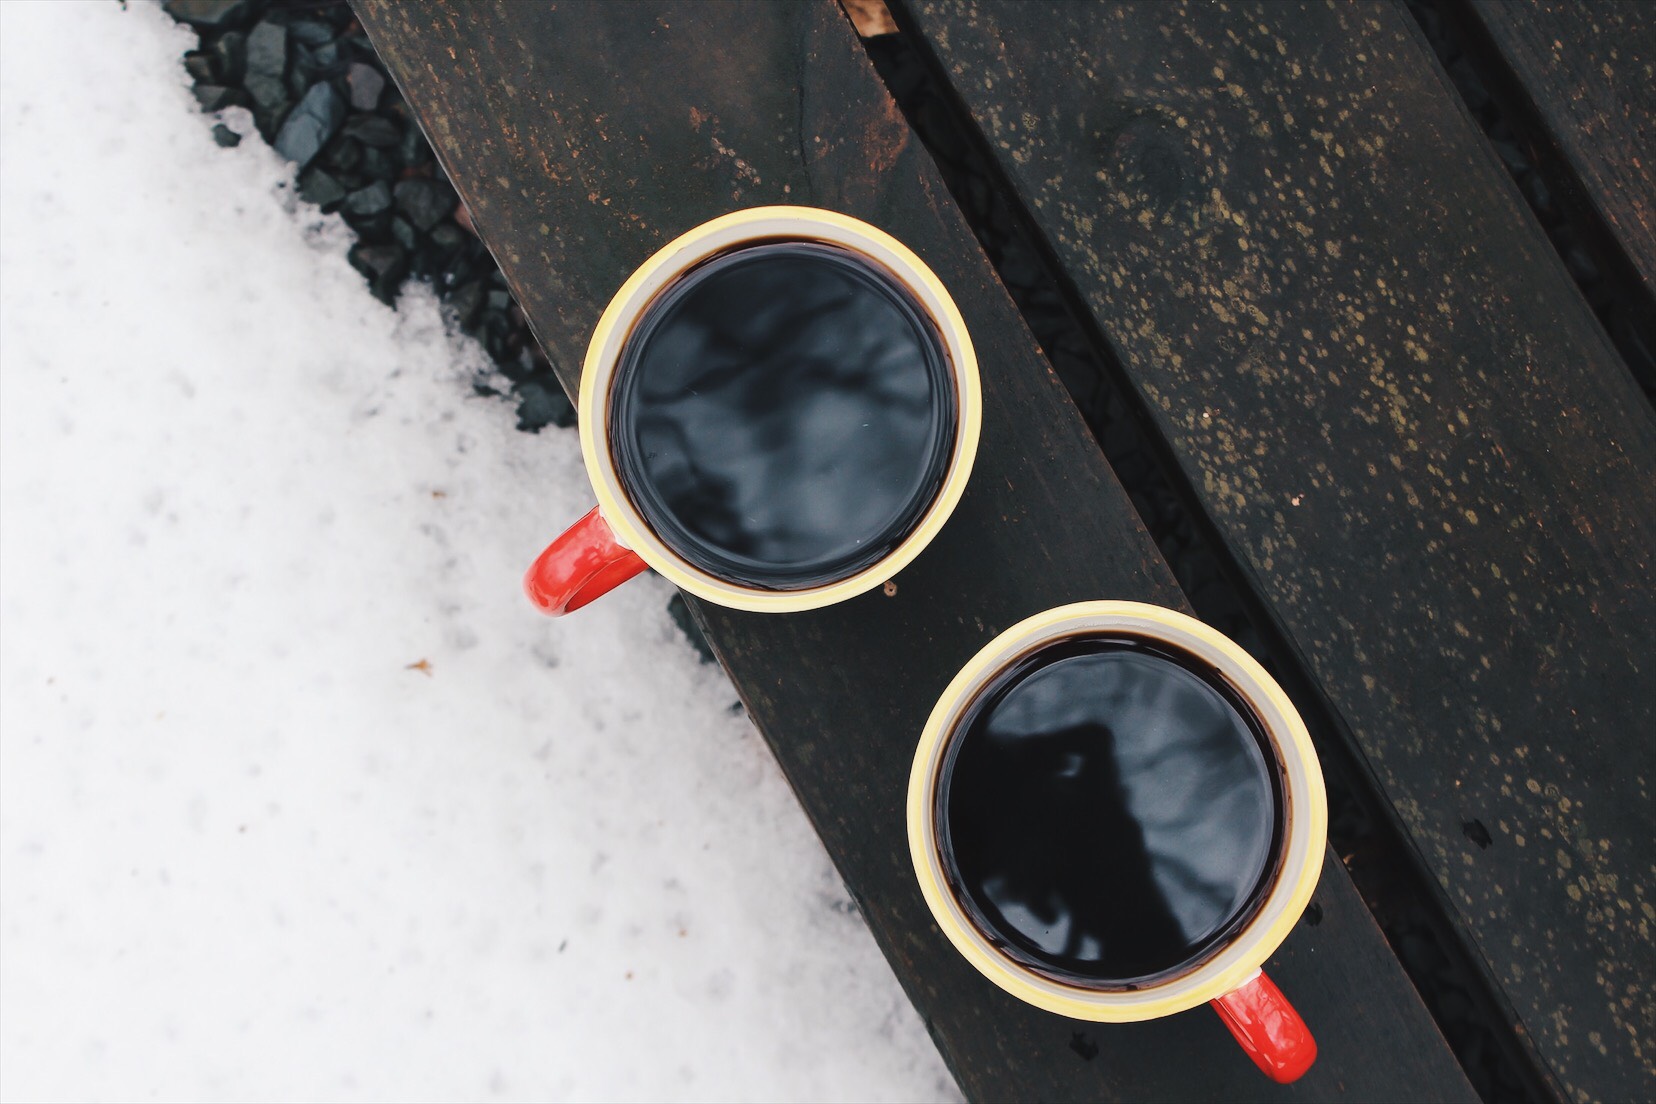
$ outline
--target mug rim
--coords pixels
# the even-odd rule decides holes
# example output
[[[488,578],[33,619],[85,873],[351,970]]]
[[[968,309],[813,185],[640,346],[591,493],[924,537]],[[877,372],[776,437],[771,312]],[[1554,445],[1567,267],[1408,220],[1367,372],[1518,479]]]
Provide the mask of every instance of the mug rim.
[[[1245,984],[1287,937],[1308,904],[1320,876],[1327,833],[1326,792],[1318,759],[1302,719],[1276,681],[1235,642],[1194,618],[1163,607],[1128,601],[1091,601],[1057,607],[1029,617],[996,636],[959,671],[937,701],[920,738],[910,775],[906,814],[911,858],[923,895],[939,927],[968,962],[993,983],[1027,1003],[1064,1016],[1098,1022],[1129,1022],[1163,1017],[1206,1003]],[[978,692],[1014,660],[1056,639],[1091,632],[1129,633],[1164,641],[1212,665],[1255,713],[1277,756],[1283,782],[1284,840],[1275,878],[1251,920],[1211,958],[1175,978],[1130,990],[1103,990],[1062,983],[1035,972],[998,951],[969,918],[945,881],[938,852],[934,811],[939,770],[954,727]]]
[[[982,397],[976,356],[963,318],[942,282],[915,253],[892,236],[860,220],[821,208],[776,205],[738,210],[703,223],[667,243],[640,266],[614,295],[599,320],[585,357],[578,398],[580,438],[584,463],[602,515],[620,542],[680,589],[726,607],[757,612],[796,612],[830,605],[879,587],[914,560],[943,527],[963,495],[974,461],[981,431]],[[939,333],[955,380],[957,421],[953,449],[943,480],[918,524],[886,557],[840,580],[797,590],[768,590],[727,581],[684,560],[659,538],[627,496],[608,444],[608,392],[625,342],[635,322],[664,288],[694,265],[745,242],[768,238],[816,241],[851,249],[887,272],[915,294]]]

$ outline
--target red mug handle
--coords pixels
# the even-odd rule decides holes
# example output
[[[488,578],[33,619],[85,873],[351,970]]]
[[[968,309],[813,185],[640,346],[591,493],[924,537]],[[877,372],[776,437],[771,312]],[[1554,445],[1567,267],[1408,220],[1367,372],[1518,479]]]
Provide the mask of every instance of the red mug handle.
[[[603,594],[643,572],[648,564],[618,540],[596,506],[591,511],[554,540],[537,558],[524,577],[525,592],[533,604],[551,616],[561,616],[580,608]]]
[[[1210,1002],[1237,1041],[1262,1072],[1276,1082],[1285,1084],[1295,1081],[1311,1067],[1317,1056],[1317,1045],[1302,1019],[1276,985],[1260,970],[1239,987]]]

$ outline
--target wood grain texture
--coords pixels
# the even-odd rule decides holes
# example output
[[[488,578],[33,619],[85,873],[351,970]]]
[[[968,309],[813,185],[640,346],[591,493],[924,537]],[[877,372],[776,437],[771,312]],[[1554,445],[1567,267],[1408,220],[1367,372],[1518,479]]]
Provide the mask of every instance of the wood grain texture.
[[[831,609],[779,617],[692,606],[955,1076],[974,1099],[1471,1099],[1471,1092],[1336,860],[1328,865],[1318,894],[1322,923],[1302,925],[1273,960],[1273,971],[1318,1033],[1324,1058],[1301,1084],[1280,1091],[1261,1078],[1207,1009],[1130,1028],[1076,1024],[1023,1006],[978,977],[936,931],[909,868],[903,814],[908,765],[926,714],[953,672],[998,630],[1039,609],[1087,597],[1128,597],[1182,607],[1183,600],[1098,452],[836,7],[826,1],[801,4],[404,4],[358,0],[359,16],[427,132],[572,396],[588,336],[611,292],[661,243],[704,220],[740,207],[787,201],[830,207],[877,224],[913,246],[953,292],[974,333],[986,389],[983,444],[968,494],[942,535],[898,580],[894,597],[877,591]],[[546,632],[578,642],[579,614]],[[1377,1038],[1394,1047],[1381,1062],[1371,1052]],[[547,518],[548,534],[571,519]]]
[[[1469,0],[1467,6],[1517,87],[1521,112],[1534,126],[1541,146],[1568,173],[1567,197],[1585,202],[1632,264],[1648,305],[1656,302],[1656,5],[1606,0]]]
[[[1656,421],[1398,4],[1002,4],[916,0],[896,6],[967,106],[1213,523],[1363,759],[1540,1064],[1571,1098],[1656,1098],[1652,739],[1656,732]]]

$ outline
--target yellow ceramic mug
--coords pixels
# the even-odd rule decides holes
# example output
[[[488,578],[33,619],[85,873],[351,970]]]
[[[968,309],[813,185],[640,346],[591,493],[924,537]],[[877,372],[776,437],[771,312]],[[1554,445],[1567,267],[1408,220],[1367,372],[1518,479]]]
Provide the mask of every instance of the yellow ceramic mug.
[[[912,859],[922,892],[939,926],[963,956],[993,983],[1030,1004],[1067,1017],[1112,1022],[1147,1020],[1211,1003],[1259,1067],[1277,1081],[1293,1081],[1313,1063],[1317,1049],[1302,1020],[1260,969],[1300,918],[1317,882],[1325,849],[1327,812],[1321,769],[1303,722],[1287,697],[1265,670],[1235,643],[1197,620],[1164,608],[1132,602],[1100,601],[1058,607],[1024,620],[996,637],[960,671],[939,699],[925,727],[912,766],[906,815]],[[1133,985],[1093,986],[1032,965],[1036,958],[1008,952],[1009,940],[972,918],[974,907],[962,902],[968,891],[951,885],[950,860],[940,827],[940,792],[945,793],[951,744],[973,724],[974,706],[1016,682],[1026,660],[1055,644],[1106,640],[1149,646],[1224,693],[1237,713],[1252,714],[1248,727],[1269,750],[1264,768],[1275,771],[1275,851],[1256,889],[1209,949],[1170,972]],[[1048,694],[1046,699],[1070,710],[1070,698]],[[1060,904],[1053,924],[1068,923]],[[1197,816],[1202,802],[1186,797]]]
[[[883,231],[850,217],[813,207],[775,206],[738,211],[710,221],[673,240],[646,261],[617,292],[600,319],[586,355],[579,398],[581,451],[599,505],[545,549],[525,577],[526,592],[537,607],[555,616],[574,610],[649,567],[692,595],[732,608],[761,612],[786,612],[812,609],[848,599],[884,583],[913,560],[941,528],[965,491],[979,439],[982,403],[976,359],[964,320],[943,284],[915,253]],[[671,547],[630,494],[617,461],[610,402],[632,333],[654,304],[673,293],[681,279],[747,247],[776,243],[814,243],[852,256],[897,284],[916,306],[941,353],[952,381],[954,416],[952,439],[935,491],[911,528],[880,558],[838,577],[789,589],[768,589],[699,566]],[[753,310],[762,309],[770,295],[782,302],[787,292],[762,289]]]

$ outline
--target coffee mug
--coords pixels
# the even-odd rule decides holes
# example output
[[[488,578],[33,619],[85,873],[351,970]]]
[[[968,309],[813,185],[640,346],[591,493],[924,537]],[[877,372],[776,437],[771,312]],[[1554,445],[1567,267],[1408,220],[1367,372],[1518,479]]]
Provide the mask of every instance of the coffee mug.
[[[997,636],[962,669],[939,698],[920,739],[910,778],[907,817],[911,856],[921,889],[938,925],[962,955],[993,983],[1030,1004],[1067,1017],[1104,1022],[1144,1021],[1210,1003],[1261,1070],[1278,1082],[1294,1081],[1315,1061],[1316,1045],[1302,1020],[1261,968],[1300,918],[1318,881],[1326,840],[1326,798],[1320,767],[1303,722],[1275,680],[1234,642],[1200,622],[1168,609],[1133,602],[1101,601],[1062,606],[1026,619]]]
[[[801,611],[839,602],[881,585],[914,559],[945,523],[966,488],[978,444],[982,403],[976,360],[965,323],[945,287],[917,255],[889,235],[853,218],[817,208],[777,206],[736,211],[692,229],[651,256],[614,295],[598,324],[584,363],[579,399],[581,452],[599,504],[542,552],[524,579],[530,601],[552,616],[571,612],[650,567],[690,594],[727,607],[760,612]]]

